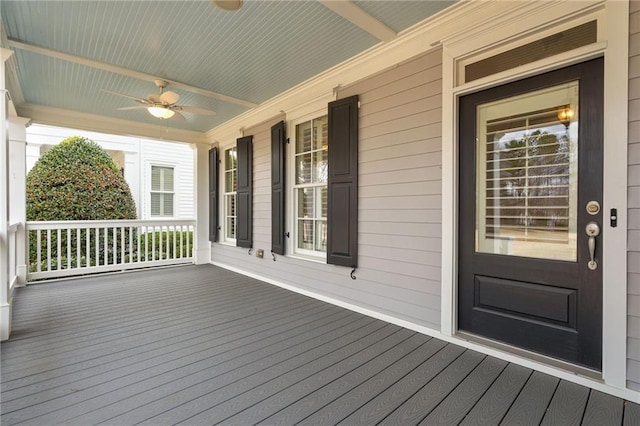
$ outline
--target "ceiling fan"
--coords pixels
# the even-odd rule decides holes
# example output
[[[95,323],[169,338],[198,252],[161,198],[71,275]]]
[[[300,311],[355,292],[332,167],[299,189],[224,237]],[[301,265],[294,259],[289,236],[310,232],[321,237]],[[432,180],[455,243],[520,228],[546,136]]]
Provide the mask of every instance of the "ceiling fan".
[[[191,106],[177,105],[180,96],[176,93],[171,91],[163,91],[168,84],[167,80],[157,79],[153,81],[159,89],[159,93],[155,93],[151,94],[144,99],[102,89],[105,92],[130,99],[140,104],[135,106],[117,108],[120,110],[125,110],[142,109],[146,108],[149,113],[155,117],[161,119],[166,119],[173,118],[185,120],[185,118],[181,111],[195,114],[212,116],[216,114],[214,111]]]

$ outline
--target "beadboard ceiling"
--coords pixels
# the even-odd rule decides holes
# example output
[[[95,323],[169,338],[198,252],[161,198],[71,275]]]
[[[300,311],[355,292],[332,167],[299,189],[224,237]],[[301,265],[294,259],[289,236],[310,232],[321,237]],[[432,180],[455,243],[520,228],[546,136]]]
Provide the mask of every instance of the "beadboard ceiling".
[[[450,6],[455,1],[404,1],[360,0],[351,2],[306,0],[288,1],[246,0],[239,11],[224,11],[209,1],[1,1],[2,45],[16,53],[8,62],[7,83],[18,112],[52,108],[122,119],[146,125],[156,125],[205,132],[328,69],[384,41],[378,29],[399,33]],[[136,105],[132,100],[106,93],[102,89],[142,98],[157,91],[153,83],[154,77],[172,81],[167,89],[180,94],[179,104],[214,110],[218,113],[213,117],[184,113],[186,120],[157,120],[144,109],[121,111],[116,108]],[[354,23],[357,19],[343,17],[330,3],[348,3],[349,13],[372,18],[375,25],[367,24],[364,29]]]

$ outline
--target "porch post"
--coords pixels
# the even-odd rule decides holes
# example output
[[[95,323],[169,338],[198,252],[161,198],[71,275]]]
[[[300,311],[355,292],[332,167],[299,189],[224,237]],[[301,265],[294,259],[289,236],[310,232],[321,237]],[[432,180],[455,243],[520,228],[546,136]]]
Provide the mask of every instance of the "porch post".
[[[23,287],[26,283],[27,266],[26,251],[26,240],[27,236],[24,224],[26,224],[26,129],[31,119],[16,116],[11,114],[9,118],[9,179],[8,183],[9,187],[9,224],[19,223],[23,225],[17,230],[16,241],[16,263],[17,285]]]
[[[210,145],[201,143],[192,143],[191,146],[194,152],[194,208],[196,223],[196,233],[194,236],[194,255],[196,264],[205,264],[210,262],[211,258],[211,244],[209,240],[208,228],[209,218],[208,187],[208,167]]]
[[[0,341],[8,340],[11,329],[11,302],[9,288],[10,283],[9,276],[8,224],[9,200],[9,155],[7,109],[8,100],[5,85],[5,61],[11,56],[12,51],[8,49],[0,48],[0,155]]]

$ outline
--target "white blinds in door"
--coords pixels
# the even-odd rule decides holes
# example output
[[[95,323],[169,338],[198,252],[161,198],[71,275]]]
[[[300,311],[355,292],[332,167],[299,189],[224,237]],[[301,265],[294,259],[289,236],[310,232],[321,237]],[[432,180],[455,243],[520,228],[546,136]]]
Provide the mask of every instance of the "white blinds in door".
[[[577,192],[577,82],[550,89],[485,105],[479,106],[478,141],[478,213],[477,217],[478,251],[499,254],[568,260],[576,260],[575,239]]]

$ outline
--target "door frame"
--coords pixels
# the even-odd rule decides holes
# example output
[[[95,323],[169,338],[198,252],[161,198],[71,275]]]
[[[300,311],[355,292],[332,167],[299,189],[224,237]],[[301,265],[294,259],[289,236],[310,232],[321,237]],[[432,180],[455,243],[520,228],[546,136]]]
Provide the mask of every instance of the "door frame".
[[[491,24],[505,29],[498,34],[481,25],[456,39],[443,42],[443,150],[442,275],[441,333],[467,347],[575,382],[611,392],[611,388],[626,389],[627,330],[627,309],[615,309],[627,305],[627,190],[628,108],[620,108],[621,104],[628,105],[627,84],[615,84],[621,81],[628,81],[628,67],[619,65],[628,62],[628,25],[629,7],[628,2],[609,1],[589,6],[591,10],[579,9],[586,6],[571,2],[562,6],[551,6],[542,2],[535,11],[528,10],[527,15],[503,16]],[[603,360],[601,377],[595,379],[552,365],[526,353],[514,354],[469,341],[465,336],[457,333],[458,192],[458,150],[457,145],[458,97],[474,92],[588,60],[604,56],[604,104],[603,213],[603,226],[607,227],[602,239],[603,267]],[[506,50],[516,45],[508,46],[527,37],[541,37],[539,29],[545,30],[562,24],[572,26],[598,18],[598,41],[593,44],[465,84],[456,85],[456,69],[459,60],[475,52]],[[618,208],[618,227],[609,227],[609,208]],[[523,37],[522,27],[532,29]]]

